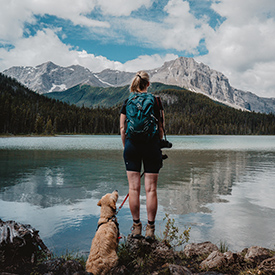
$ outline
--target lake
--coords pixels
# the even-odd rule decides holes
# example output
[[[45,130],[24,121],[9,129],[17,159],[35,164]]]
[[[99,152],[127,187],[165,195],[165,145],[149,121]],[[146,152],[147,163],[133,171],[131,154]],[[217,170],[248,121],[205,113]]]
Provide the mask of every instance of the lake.
[[[239,251],[254,244],[275,250],[275,136],[168,136],[174,147],[163,151],[169,156],[160,172],[158,187],[158,198],[159,204],[156,225],[156,235],[161,237],[166,221],[162,221],[166,214],[175,219],[176,223],[180,230],[191,227],[190,242],[210,241],[218,245],[221,242],[226,243],[231,251]],[[67,249],[76,252],[88,252],[95,232],[101,208],[96,205],[102,195],[117,189],[120,195],[117,205],[118,207],[128,193],[128,184],[122,155],[123,151],[120,136],[105,136],[20,137],[0,138],[0,218],[5,221],[12,220],[31,225],[40,231],[40,235],[48,247],[56,254],[65,253]],[[127,200],[118,216],[121,234],[127,236],[132,226],[132,220]],[[141,196],[141,219],[144,225],[146,221],[145,191],[142,185]]]

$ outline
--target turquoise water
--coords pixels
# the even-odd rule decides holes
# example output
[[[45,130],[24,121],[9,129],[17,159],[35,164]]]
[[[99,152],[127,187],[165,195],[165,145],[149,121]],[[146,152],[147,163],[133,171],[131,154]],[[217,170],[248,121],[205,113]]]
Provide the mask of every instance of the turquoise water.
[[[275,249],[275,136],[170,136],[169,140],[173,143],[173,148],[164,150],[168,157],[160,173],[158,188],[159,205],[156,226],[156,234],[161,237],[165,223],[163,219],[166,213],[175,218],[177,226],[184,231],[186,226],[191,226],[191,242],[210,241],[217,244],[221,241],[226,242],[232,251],[238,251],[253,244]],[[128,192],[128,187],[122,155],[122,146],[119,136],[59,136],[57,137],[22,137],[0,138],[0,218],[4,220],[14,220],[32,225],[40,231],[40,235],[48,247],[58,254],[68,250],[88,252],[90,248],[91,241],[95,233],[97,221],[99,217],[100,209],[97,205],[98,200],[106,193],[118,189],[120,195],[118,205],[119,206]],[[118,215],[121,233],[125,235],[129,234],[132,223],[127,201]],[[143,186],[141,194],[141,222],[146,223],[145,191]]]

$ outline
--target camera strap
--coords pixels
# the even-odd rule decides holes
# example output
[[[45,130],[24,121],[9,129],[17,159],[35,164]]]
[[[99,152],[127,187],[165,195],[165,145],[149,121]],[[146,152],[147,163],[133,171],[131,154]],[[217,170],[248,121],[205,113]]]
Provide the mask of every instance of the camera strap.
[[[162,113],[163,109],[163,108],[160,97],[159,96],[155,96],[157,104],[159,108],[160,118],[160,122],[161,120],[164,136],[164,137],[167,142],[165,127],[164,129],[164,124],[163,111]]]

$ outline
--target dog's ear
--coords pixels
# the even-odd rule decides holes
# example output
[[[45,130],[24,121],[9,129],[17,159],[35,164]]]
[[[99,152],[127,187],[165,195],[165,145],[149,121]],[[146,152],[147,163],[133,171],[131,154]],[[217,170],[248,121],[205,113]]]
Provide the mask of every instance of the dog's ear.
[[[101,199],[100,199],[97,204],[97,206],[101,206]]]

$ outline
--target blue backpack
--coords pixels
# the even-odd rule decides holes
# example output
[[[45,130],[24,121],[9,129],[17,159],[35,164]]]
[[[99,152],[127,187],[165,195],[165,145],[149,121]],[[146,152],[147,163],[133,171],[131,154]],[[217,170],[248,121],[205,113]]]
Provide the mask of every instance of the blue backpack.
[[[127,137],[135,141],[146,142],[150,141],[154,137],[158,130],[158,121],[154,114],[154,110],[155,98],[152,94],[148,93],[132,93],[129,97],[126,106],[126,118],[127,126],[126,133]]]

